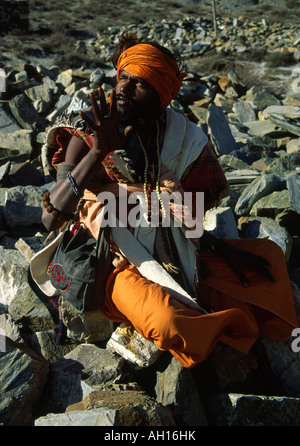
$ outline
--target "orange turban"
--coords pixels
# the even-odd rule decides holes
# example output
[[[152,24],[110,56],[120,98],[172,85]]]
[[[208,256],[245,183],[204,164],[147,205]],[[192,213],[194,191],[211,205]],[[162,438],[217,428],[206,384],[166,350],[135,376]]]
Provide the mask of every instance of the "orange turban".
[[[117,66],[117,81],[119,81],[119,75],[122,70],[126,71],[132,75],[146,80],[158,93],[162,107],[166,108],[179,91],[182,85],[182,81],[186,75],[185,73],[181,73],[177,64],[171,57],[152,45],[148,44],[138,44],[127,49],[120,55]]]

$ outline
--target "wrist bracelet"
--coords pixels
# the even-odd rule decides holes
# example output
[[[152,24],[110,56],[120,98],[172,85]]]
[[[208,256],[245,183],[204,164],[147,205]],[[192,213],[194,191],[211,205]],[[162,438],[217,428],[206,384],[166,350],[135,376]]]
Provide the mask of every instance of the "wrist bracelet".
[[[68,214],[63,214],[52,205],[50,201],[50,194],[47,190],[45,193],[42,198],[43,206],[46,210],[47,212],[51,214],[59,220],[68,221],[72,219],[73,219],[74,215],[72,214],[66,215]]]
[[[70,171],[67,173],[67,177],[75,194],[76,195],[80,197],[84,196],[83,195],[79,190],[74,179],[71,174]]]

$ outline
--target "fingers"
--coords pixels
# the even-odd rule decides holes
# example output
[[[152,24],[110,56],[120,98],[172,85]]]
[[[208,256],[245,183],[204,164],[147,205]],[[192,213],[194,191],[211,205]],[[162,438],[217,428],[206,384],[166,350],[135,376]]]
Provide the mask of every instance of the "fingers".
[[[97,124],[99,125],[101,121],[101,112],[99,107],[94,93],[90,93],[89,96],[90,101],[92,105],[94,116]]]
[[[96,97],[94,93],[90,93],[89,97],[93,108],[93,111],[96,121],[97,124],[100,125],[102,121],[108,117],[108,108],[104,92],[101,86],[97,90],[99,98],[100,104],[100,108],[99,106]]]
[[[79,114],[82,118],[88,125],[93,131],[95,131],[97,127],[97,125],[82,111],[80,111]]]
[[[100,101],[100,105],[102,118],[107,118],[109,113],[105,95],[103,90],[100,86],[98,89],[98,93]]]

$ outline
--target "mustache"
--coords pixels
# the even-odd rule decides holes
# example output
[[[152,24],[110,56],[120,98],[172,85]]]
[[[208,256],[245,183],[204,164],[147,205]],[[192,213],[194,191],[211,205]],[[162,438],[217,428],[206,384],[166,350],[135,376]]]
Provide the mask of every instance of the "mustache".
[[[126,103],[131,104],[133,103],[133,101],[130,97],[125,94],[121,93],[117,94],[116,97],[117,101],[119,99],[124,100]]]

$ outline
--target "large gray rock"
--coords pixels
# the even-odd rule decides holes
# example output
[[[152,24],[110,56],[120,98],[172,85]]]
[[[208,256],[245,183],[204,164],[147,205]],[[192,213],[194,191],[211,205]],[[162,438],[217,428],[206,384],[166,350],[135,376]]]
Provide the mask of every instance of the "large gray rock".
[[[35,224],[41,224],[42,208],[42,202],[41,200],[45,190],[42,188],[35,186],[27,185],[29,186],[17,186],[6,190],[6,195],[4,211],[6,223],[10,227],[24,226],[25,227],[31,226]]]
[[[272,105],[281,105],[281,102],[271,93],[265,88],[260,86],[259,86],[254,85],[251,89],[247,91],[246,96],[246,100],[253,102],[253,103],[259,110],[263,110],[269,106]]]
[[[35,420],[34,425],[37,426],[59,426],[63,427],[72,426],[108,426],[112,427],[115,426],[122,426],[119,419],[119,411],[114,409],[102,408],[97,409],[81,410],[66,413],[62,413],[56,414],[50,413]]]
[[[275,175],[267,174],[262,174],[254,180],[246,187],[241,195],[238,200],[235,207],[235,213],[238,215],[243,215],[248,214],[255,203],[261,198],[267,195],[276,190],[283,190],[286,186],[286,180],[282,178]]]
[[[67,330],[67,337],[76,342],[85,343],[83,342],[92,343],[102,341],[109,338],[112,334],[114,330],[113,322],[109,320],[102,314],[100,310],[90,311],[80,314],[73,306],[63,299],[61,312],[63,322]]]
[[[300,370],[299,347],[299,331],[298,329],[296,339],[292,336],[278,344],[271,341],[265,337],[261,337],[265,350],[266,357],[270,363],[272,371],[274,374],[280,381],[282,385],[286,396],[296,397],[300,397]],[[298,342],[296,341],[298,336]]]
[[[175,424],[171,412],[171,410],[155,400],[145,392],[132,390],[119,392],[120,391],[116,391],[105,390],[92,392],[79,403],[69,406],[66,411],[68,413],[84,409],[88,412],[91,410],[100,409],[100,408],[104,409],[116,410],[119,415],[120,424],[123,426],[174,426]]]
[[[33,151],[33,146],[32,142],[33,132],[32,130],[25,129],[21,129],[13,132],[8,133],[1,131],[0,134],[0,148],[10,149],[13,155],[17,153],[24,155],[27,160],[31,155]]]
[[[300,214],[300,173],[297,173],[297,174],[289,176],[287,179],[287,187],[289,192],[290,204],[290,208],[294,211]]]
[[[275,191],[270,194],[263,197],[256,201],[252,207],[249,213],[252,216],[263,216],[268,217],[275,218],[278,213],[290,208],[290,198],[289,191],[286,189],[281,191]]]
[[[208,127],[208,132],[217,154],[219,155],[224,154],[228,154],[237,148],[236,142],[232,135],[228,122],[221,108],[212,103],[208,109],[207,123]]]
[[[33,333],[46,330],[54,330],[55,325],[54,316],[49,298],[45,298],[49,301],[46,304],[37,296],[28,283],[27,274],[28,266],[25,271],[20,270],[19,273],[23,274],[23,282],[19,282],[17,275],[19,265],[15,265],[13,269],[14,272],[14,276],[11,280],[10,288],[7,288],[6,294],[9,294],[8,298],[11,299],[8,310],[13,319],[22,329],[22,333]],[[11,286],[15,285],[16,292],[14,294]]]
[[[156,372],[156,383],[155,388],[156,396],[156,400],[165,406],[169,407],[172,412],[176,425],[195,426],[207,426],[207,419],[198,392],[195,392],[195,381],[190,371],[186,369],[173,357],[167,364],[165,368]]]
[[[123,358],[97,346],[92,344],[80,344],[73,350],[52,364],[50,374],[44,398],[47,412],[64,412],[68,406],[76,403],[80,401],[86,396],[84,393],[88,387],[93,391],[93,386],[100,385],[109,382],[114,382],[119,376],[124,362]]]
[[[37,112],[29,98],[25,94],[21,94],[12,98],[9,102],[10,109],[12,114],[18,123],[22,128],[37,131],[42,131],[43,128],[45,128],[46,122]]]
[[[7,426],[31,426],[33,423],[33,413],[40,398],[45,384],[49,369],[48,363],[33,352],[29,348],[8,339],[6,343],[6,352],[0,352],[0,374],[1,388],[0,411],[0,423]]]
[[[46,360],[52,363],[56,362],[60,358],[76,348],[77,344],[67,341],[61,345],[57,345],[53,329],[46,331],[37,331],[33,334],[23,335],[26,342],[30,347],[30,348]]]
[[[300,399],[277,396],[251,395],[247,395],[232,393],[224,394],[212,394],[206,397],[207,403],[209,405],[210,419],[213,425],[220,426],[299,426]]]
[[[29,287],[27,280],[28,261],[16,250],[12,249],[6,249],[2,246],[0,246],[0,302],[4,305],[9,306],[12,301],[16,295],[20,295],[25,289],[25,293],[28,291]]]
[[[238,120],[242,123],[245,123],[256,120],[256,114],[253,106],[249,102],[241,100],[240,100],[238,101],[237,101],[234,107],[234,111],[236,112]]]
[[[239,236],[233,211],[230,207],[219,207],[208,210],[205,214],[204,223],[204,229],[207,231],[212,233],[215,237],[220,238],[239,238]]]
[[[266,238],[275,242],[279,246],[281,247],[285,254],[288,261],[291,253],[292,245],[292,238],[289,234],[287,230],[281,226],[278,222],[271,218],[263,217],[241,217],[239,220],[239,225],[240,233],[242,238]]]
[[[3,103],[0,103],[0,129],[1,133],[9,134],[16,131],[20,130],[20,127],[10,114],[8,112],[5,107]]]

